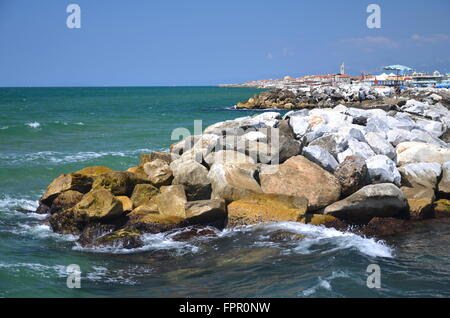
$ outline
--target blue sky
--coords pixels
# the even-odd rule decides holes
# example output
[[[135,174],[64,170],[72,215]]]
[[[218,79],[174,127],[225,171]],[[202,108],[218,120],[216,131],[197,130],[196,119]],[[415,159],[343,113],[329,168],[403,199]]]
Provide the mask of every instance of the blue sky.
[[[327,0],[304,1],[300,0],[221,0],[135,0],[131,1],[103,0],[0,0],[0,86],[101,86],[158,85],[207,85],[242,82],[247,80],[339,72],[339,64],[345,61],[347,73],[380,72],[383,65],[404,64],[421,71],[435,71],[450,72],[450,0],[411,1],[405,0],[345,0],[341,1]],[[373,2],[381,6],[381,29],[370,29],[366,27],[367,6]],[[81,6],[81,29],[68,29],[66,8],[71,2]]]

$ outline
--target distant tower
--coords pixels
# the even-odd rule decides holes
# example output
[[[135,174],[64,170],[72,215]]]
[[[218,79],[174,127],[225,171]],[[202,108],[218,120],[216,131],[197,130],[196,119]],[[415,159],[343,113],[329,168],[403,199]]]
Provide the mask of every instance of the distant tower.
[[[343,62],[340,67],[340,74],[343,75],[345,74],[345,67],[344,62]]]

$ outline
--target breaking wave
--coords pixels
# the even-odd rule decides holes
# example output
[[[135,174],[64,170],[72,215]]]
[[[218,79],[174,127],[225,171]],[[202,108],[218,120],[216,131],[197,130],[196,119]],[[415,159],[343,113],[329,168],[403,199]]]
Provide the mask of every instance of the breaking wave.
[[[25,125],[32,128],[38,128],[42,125],[38,122],[28,122],[30,123],[26,123]]]
[[[202,251],[205,244],[218,243],[222,240],[232,237],[237,238],[236,244],[255,248],[262,247],[268,247],[278,249],[284,254],[324,254],[340,250],[353,250],[370,257],[377,257],[390,258],[394,257],[392,248],[388,246],[385,242],[376,240],[372,238],[367,238],[348,232],[342,232],[335,229],[297,223],[284,222],[284,223],[262,224],[231,229],[226,229],[215,236],[205,237],[200,240],[188,241],[187,242],[174,240],[173,236],[183,231],[183,230],[173,233],[145,234],[141,237],[144,243],[143,247],[132,249],[125,249],[121,247],[108,247],[84,248],[77,244],[74,247],[75,250],[103,253],[126,254],[143,252],[148,251],[158,251],[165,250],[176,255],[183,255],[189,253],[198,253]],[[294,240],[288,243],[272,241],[269,234],[280,230],[301,235],[302,239]]]
[[[146,148],[133,150],[114,152],[115,151],[95,152],[88,152],[68,153],[52,151],[45,151],[32,153],[18,154],[0,154],[0,160],[3,160],[6,165],[20,164],[30,162],[34,164],[38,163],[45,164],[50,164],[73,163],[82,162],[104,157],[127,157],[154,151],[162,151]]]
[[[322,226],[316,226],[299,223],[289,222],[284,222],[280,223],[262,224],[243,227],[236,229],[225,230],[222,235],[226,236],[235,235],[241,232],[258,232],[258,240],[254,242],[254,245],[280,247],[280,244],[270,240],[270,233],[281,230],[295,234],[300,234],[303,238],[299,240],[287,247],[283,245],[284,249],[284,253],[310,254],[315,253],[327,253],[333,251],[347,249],[353,249],[367,256],[376,257],[392,258],[394,254],[394,250],[384,242],[371,238],[366,238],[350,232],[342,232],[332,228],[326,228]]]
[[[38,205],[38,201],[36,200],[18,198],[14,198],[7,195],[1,195],[0,198],[0,210],[13,210],[17,211],[18,209],[23,210],[30,211],[34,211],[37,209]]]

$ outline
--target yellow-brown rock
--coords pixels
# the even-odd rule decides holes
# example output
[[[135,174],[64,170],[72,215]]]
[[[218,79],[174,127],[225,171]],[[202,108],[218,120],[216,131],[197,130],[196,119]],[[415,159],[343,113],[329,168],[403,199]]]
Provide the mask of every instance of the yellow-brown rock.
[[[104,166],[92,166],[90,167],[86,167],[76,172],[78,174],[80,174],[88,176],[97,176],[106,173],[113,172],[114,170]]]
[[[171,186],[164,186],[160,188],[161,193],[156,197],[156,201],[160,214],[166,216],[172,216],[184,219],[186,218],[186,208],[187,198],[184,189],[183,185],[173,185]]]
[[[73,208],[74,212],[81,217],[86,221],[98,220],[103,219],[110,219],[121,216],[123,213],[123,209],[122,202],[118,199],[109,191],[105,189],[100,189],[96,190],[93,190],[85,195],[81,201]]]
[[[133,204],[130,198],[126,196],[117,196],[116,198],[122,203],[122,207],[124,212],[128,212],[132,211],[133,207]]]
[[[245,197],[228,205],[228,226],[237,226],[261,223],[264,222],[284,222],[286,221],[295,222],[299,221],[306,212],[308,203],[305,198],[281,195],[269,194],[260,194],[256,193]]]
[[[260,173],[261,187],[264,193],[269,193],[282,194],[301,197],[306,197],[308,200],[308,211],[315,211],[339,200],[341,192],[341,186],[337,178],[333,175],[316,164],[301,156],[296,156],[289,159],[284,163],[278,166],[265,166]]]
[[[439,200],[434,203],[434,214],[436,218],[450,218],[450,200],[444,199],[440,199],[442,200]]]
[[[63,192],[71,190],[76,191],[83,193],[87,192],[91,189],[93,181],[91,177],[79,174],[70,173],[72,174],[64,174],[60,176],[53,180],[40,200],[43,203],[48,206],[51,206],[52,202],[57,196]]]
[[[117,196],[131,196],[134,189],[137,184],[146,184],[151,183],[147,180],[133,173],[124,171],[116,171],[102,174],[95,177],[92,187],[94,189],[106,189],[110,191]]]
[[[63,192],[57,196],[57,197],[53,202],[50,209],[50,214],[58,213],[58,212],[71,208],[81,201],[82,197],[83,199],[83,195],[81,192],[70,190]]]
[[[135,186],[135,187],[132,194],[131,199],[133,203],[133,208],[136,208],[147,203],[155,197],[159,192],[159,190],[154,186],[150,184],[139,184]]]

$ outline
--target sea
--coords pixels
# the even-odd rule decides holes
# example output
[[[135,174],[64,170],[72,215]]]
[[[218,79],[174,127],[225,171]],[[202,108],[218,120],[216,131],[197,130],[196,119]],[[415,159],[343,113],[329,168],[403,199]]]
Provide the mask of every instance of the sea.
[[[223,231],[216,236],[185,242],[172,240],[173,234],[147,234],[143,236],[145,247],[132,250],[114,248],[84,249],[76,243],[76,236],[55,234],[44,221],[45,216],[33,213],[40,197],[50,182],[60,174],[72,172],[87,166],[101,165],[122,171],[139,163],[139,154],[167,150],[173,141],[172,132],[179,127],[194,132],[194,121],[201,121],[203,128],[215,122],[251,115],[256,112],[233,109],[236,103],[247,99],[261,90],[253,88],[210,87],[106,87],[78,88],[0,88],[0,297],[299,297],[450,297],[450,220],[433,220],[420,223],[410,232],[383,240],[368,238],[333,229],[293,223],[262,224]],[[280,230],[302,235],[303,239],[281,242],[271,240],[270,234]],[[67,284],[73,268],[75,264],[80,270],[80,289]]]

